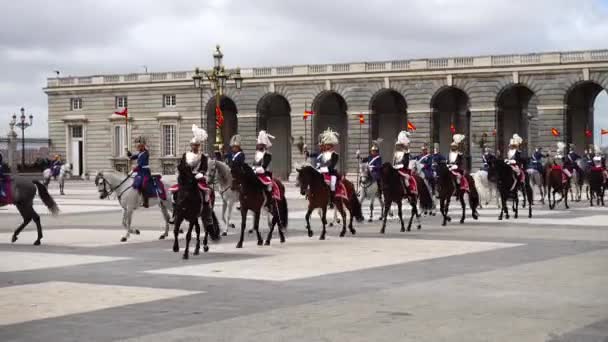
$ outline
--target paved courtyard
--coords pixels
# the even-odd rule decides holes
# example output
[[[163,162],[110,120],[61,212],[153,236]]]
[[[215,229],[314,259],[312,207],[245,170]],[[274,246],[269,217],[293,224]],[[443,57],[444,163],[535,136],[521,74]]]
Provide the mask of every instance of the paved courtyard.
[[[60,197],[55,183],[50,186],[62,212],[59,217],[51,217],[41,208],[45,236],[40,247],[30,245],[35,239],[35,227],[30,225],[15,244],[9,244],[12,231],[21,221],[14,208],[0,208],[0,341],[499,341],[608,341],[608,208],[588,208],[586,203],[574,203],[570,210],[551,211],[541,205],[535,205],[535,217],[497,222],[497,208],[482,209],[480,220],[441,227],[439,217],[424,217],[422,230],[400,234],[398,220],[390,219],[386,236],[379,235],[380,222],[357,224],[357,235],[338,238],[338,228],[329,228],[329,239],[319,242],[320,221],[313,217],[314,238],[307,238],[304,227],[305,202],[293,187],[288,188],[290,219],[286,244],[280,244],[276,235],[271,246],[258,247],[253,236],[247,236],[243,249],[235,249],[237,231],[233,229],[219,244],[211,244],[209,252],[185,260],[171,251],[172,241],[157,241],[161,231],[161,214],[156,208],[135,212],[134,225],[142,235],[132,235],[128,243],[122,243],[121,213],[116,201],[99,200],[91,182],[68,182],[65,196]]]

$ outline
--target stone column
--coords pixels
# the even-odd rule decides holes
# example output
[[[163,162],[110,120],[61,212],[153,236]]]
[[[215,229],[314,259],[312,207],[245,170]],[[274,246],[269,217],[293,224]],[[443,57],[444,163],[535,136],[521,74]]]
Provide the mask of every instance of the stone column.
[[[557,142],[561,141],[566,142],[566,131],[564,116],[565,118],[565,109],[563,105],[544,105],[542,104],[538,106],[538,115],[539,119],[537,127],[538,127],[538,145],[542,147],[545,152],[555,152],[557,148]],[[553,136],[551,131],[553,127],[560,131],[561,135],[558,137]]]
[[[412,157],[416,156],[421,153],[421,148],[423,144],[427,144],[429,147],[429,151],[432,151],[431,122],[432,109],[428,108],[429,109],[415,109],[408,111],[407,120],[411,122],[417,128],[412,134],[410,138],[411,140],[410,149]]]
[[[17,134],[13,131],[15,130],[11,130],[8,135],[8,155],[6,161],[6,162],[9,166],[11,169],[11,173],[16,175],[17,171],[17,167],[18,163],[17,158]]]

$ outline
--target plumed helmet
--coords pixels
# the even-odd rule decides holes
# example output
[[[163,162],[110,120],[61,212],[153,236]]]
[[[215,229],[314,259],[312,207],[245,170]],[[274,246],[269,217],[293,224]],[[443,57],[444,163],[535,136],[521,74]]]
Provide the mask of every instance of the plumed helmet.
[[[200,128],[195,124],[192,125],[193,138],[192,138],[190,143],[193,144],[199,145],[203,143],[208,137],[207,133],[204,129]]]
[[[564,153],[566,146],[566,144],[562,142],[557,142],[557,153],[560,155]]]
[[[510,140],[510,145],[515,146],[519,146],[522,144],[523,140],[516,132]]]
[[[327,128],[320,136],[320,140],[321,144],[330,145],[337,145],[339,142],[339,134],[331,129],[332,128]]]
[[[265,145],[268,149],[269,148],[273,145],[272,144],[270,140],[276,138],[272,135],[268,134],[265,130],[261,130],[258,135],[257,142],[257,144],[261,145]]]
[[[371,146],[370,150],[373,151],[379,151],[380,149],[380,144],[381,144],[383,140],[382,138],[378,138],[377,140],[373,140]]]
[[[239,146],[240,148],[241,142],[241,138],[239,134],[236,134],[232,136],[230,140],[230,146]]]
[[[146,145],[146,141],[147,142],[145,137],[143,136],[139,136],[135,138],[135,143],[137,144],[141,144]]]
[[[453,137],[453,141],[451,145],[452,146],[457,146],[463,142],[465,140],[466,136],[462,134],[454,134]]]
[[[396,141],[396,145],[402,145],[406,146],[410,144],[410,140],[409,138],[410,134],[409,132],[404,130],[399,133]]]

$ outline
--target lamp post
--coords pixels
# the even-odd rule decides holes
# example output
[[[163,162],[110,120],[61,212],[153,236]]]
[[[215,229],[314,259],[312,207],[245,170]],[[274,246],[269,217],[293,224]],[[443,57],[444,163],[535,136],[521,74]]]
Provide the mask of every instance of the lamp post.
[[[243,79],[240,73],[240,68],[237,67],[234,72],[226,72],[222,62],[223,58],[223,54],[220,49],[220,45],[216,45],[216,50],[213,55],[214,63],[213,69],[208,73],[197,68],[193,77],[194,86],[200,89],[201,113],[201,124],[203,127],[203,109],[202,86],[203,77],[209,82],[211,90],[215,93],[216,108],[220,108],[220,101],[228,80],[234,80],[236,88],[241,90]],[[223,143],[220,127],[216,127],[215,145],[217,149],[221,151],[221,147]]]
[[[21,114],[20,121],[17,121],[17,116],[13,113],[12,120],[9,124],[12,130],[14,126],[16,126],[21,129],[22,135],[22,145],[21,158],[22,170],[25,166],[25,145],[24,132],[26,128],[30,127],[33,123],[33,115],[29,114],[29,122],[26,121],[25,110],[23,107],[20,110]]]

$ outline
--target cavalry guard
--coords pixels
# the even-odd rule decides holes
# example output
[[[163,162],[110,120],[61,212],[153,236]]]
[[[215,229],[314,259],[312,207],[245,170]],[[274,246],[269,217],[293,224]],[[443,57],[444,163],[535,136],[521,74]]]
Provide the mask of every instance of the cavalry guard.
[[[395,145],[395,151],[393,155],[393,167],[398,171],[402,178],[404,189],[406,193],[417,193],[417,185],[415,179],[411,175],[411,170],[409,170],[410,152],[409,147],[410,141],[409,137],[410,133],[406,131],[401,131],[398,135]]]
[[[525,183],[525,175],[522,169],[522,161],[521,152],[519,148],[523,141],[523,140],[516,132],[510,140],[510,147],[507,153],[507,158],[506,162],[511,166],[514,172],[515,177],[514,187],[519,183]]]
[[[149,152],[146,146],[146,142],[145,137],[141,136],[136,138],[135,142],[137,145],[137,153],[134,154],[127,150],[127,155],[130,160],[136,160],[137,164],[133,170],[136,174],[135,179],[133,183],[133,187],[141,193],[143,200],[143,204],[144,208],[148,208],[148,198],[145,193],[145,189],[147,184],[151,178],[151,174],[149,164]]]
[[[530,160],[529,167],[528,165],[529,168],[537,170],[541,175],[544,175],[544,170],[543,159],[545,156],[542,152],[542,147],[538,146],[535,150]]]
[[[51,164],[51,176],[56,179],[57,176],[59,176],[63,162],[60,155],[58,154],[56,155],[55,156],[53,161]]]
[[[330,207],[333,208],[333,203],[335,199],[336,191],[338,184],[338,175],[336,167],[339,161],[339,154],[335,151],[335,147],[339,142],[339,134],[329,128],[320,135],[320,140],[322,147],[322,152],[318,158],[317,156],[319,171],[327,178],[329,178],[330,194],[331,197],[330,202]]]
[[[581,157],[576,153],[575,148],[575,144],[569,144],[569,150],[567,155],[564,161],[564,166],[571,172],[576,171],[579,175],[582,174],[581,171],[578,166],[577,162]]]
[[[461,144],[467,136],[460,134],[453,134],[453,141],[450,146],[450,151],[447,162],[449,169],[455,177],[456,183],[461,189],[467,187],[466,183],[466,178],[464,178],[464,170],[463,166],[464,162],[464,156],[460,148]]]
[[[584,151],[586,152],[585,153],[583,157],[584,162],[586,163],[588,167],[592,167],[594,166],[594,162],[593,158],[595,157],[595,152],[598,151],[598,147],[593,145],[589,145],[588,149]]]
[[[593,164],[592,167],[593,169],[601,171],[603,175],[604,182],[605,184],[608,180],[608,170],[606,170],[605,161],[605,159],[599,147],[598,146],[594,146],[594,155],[592,159]]]
[[[481,170],[484,171],[488,172],[491,163],[496,160],[496,156],[492,153],[490,148],[485,146],[484,151],[482,157],[482,166]]]
[[[427,144],[423,144],[421,150],[421,154],[416,158],[419,164],[422,165],[422,170],[426,183],[429,188],[429,193],[433,194],[435,187],[435,178],[433,174],[433,156],[429,152]]]
[[[202,152],[201,146],[203,142],[207,140],[208,135],[206,131],[194,124],[192,126],[193,137],[190,142],[190,150],[184,154],[185,162],[191,169],[196,179],[203,198],[203,215],[202,215],[204,226],[207,227],[213,224],[211,213],[211,189],[208,187],[206,174],[208,170],[208,156]]]
[[[439,143],[434,143],[434,145],[432,159],[433,178],[435,179],[437,176],[437,166],[440,164],[445,164],[446,162],[446,158],[440,152],[440,147]]]
[[[572,176],[572,172],[565,167],[564,166],[566,162],[567,162],[565,157],[564,157],[566,145],[562,142],[558,142],[557,147],[556,154],[554,158],[555,162],[554,169],[560,170],[562,171],[563,179],[564,183],[569,181],[569,180]]]
[[[245,155],[241,147],[241,139],[240,135],[236,134],[236,135],[232,136],[230,141],[230,145],[231,151],[226,157],[227,163],[231,168],[237,164],[245,164]]]
[[[252,166],[261,183],[266,186],[266,204],[270,206],[272,198],[274,183],[272,179],[272,173],[270,167],[272,159],[272,154],[267,150],[273,146],[270,139],[274,139],[275,137],[269,134],[264,130],[261,130],[258,135],[255,156]]]
[[[370,153],[368,157],[363,159],[362,162],[367,163],[368,169],[371,176],[373,180],[377,183],[378,189],[378,195],[381,196],[381,186],[380,182],[381,178],[382,158],[380,154],[380,144],[383,140],[380,138],[373,141],[370,149]]]

